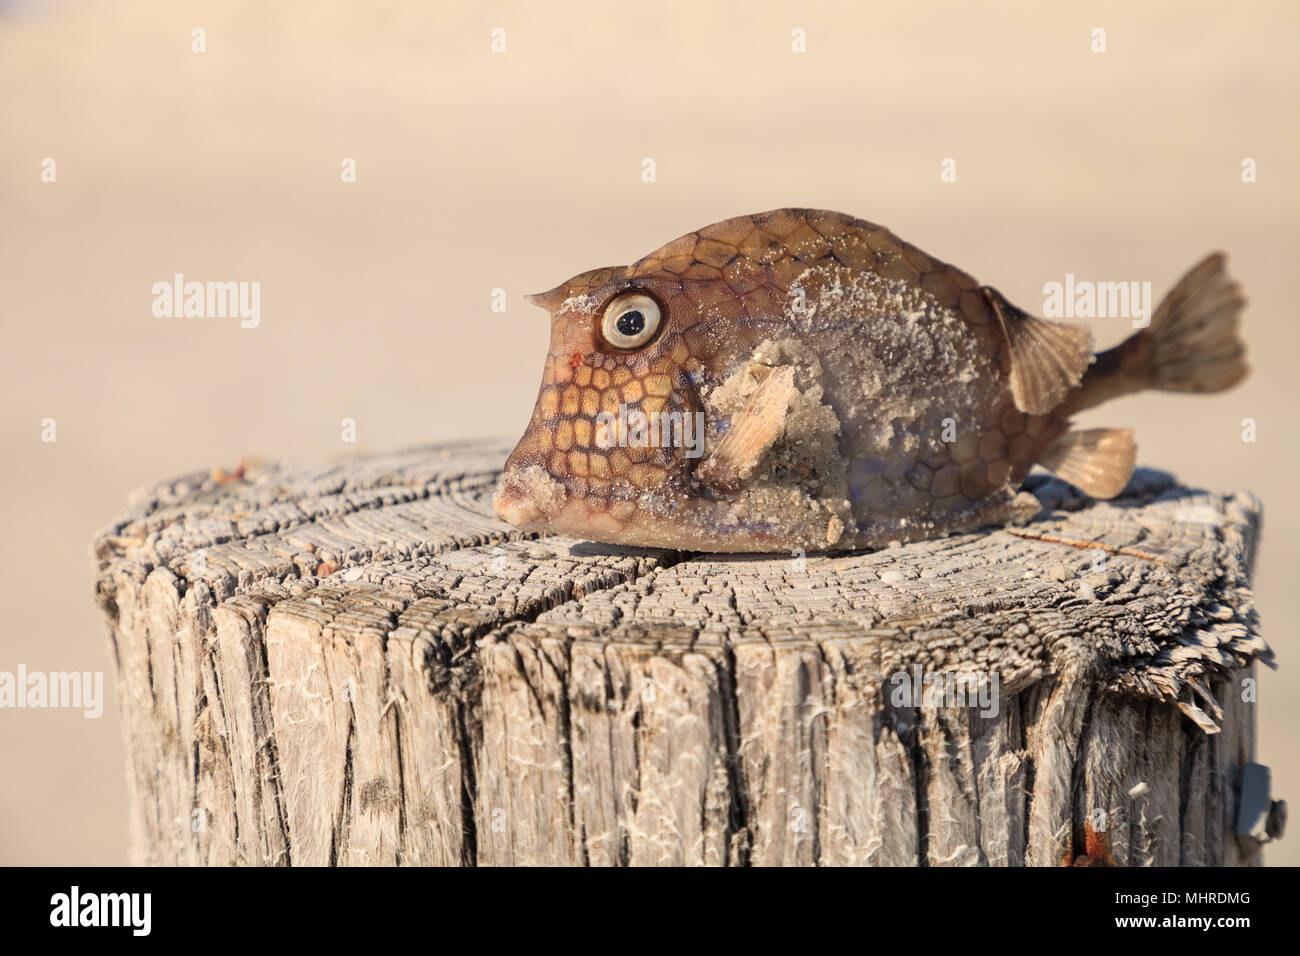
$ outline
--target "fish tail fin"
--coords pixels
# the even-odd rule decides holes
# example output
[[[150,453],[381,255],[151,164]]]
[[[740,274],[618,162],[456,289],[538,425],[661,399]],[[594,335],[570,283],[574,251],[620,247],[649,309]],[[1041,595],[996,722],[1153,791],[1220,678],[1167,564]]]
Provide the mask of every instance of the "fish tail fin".
[[[1226,255],[1215,252],[1189,271],[1165,297],[1156,310],[1149,327],[1137,335],[1151,338],[1150,368],[1153,388],[1169,391],[1208,393],[1223,391],[1238,383],[1249,371],[1244,359],[1245,347],[1238,334],[1239,317],[1246,300],[1239,286],[1226,272]]]
[[[1067,414],[1095,406],[1108,399],[1147,389],[1205,394],[1223,391],[1238,383],[1250,371],[1244,359],[1245,348],[1238,331],[1240,313],[1246,302],[1239,285],[1227,274],[1225,254],[1213,253],[1190,270],[1160,302],[1149,325],[1122,343],[1098,356],[1077,389],[1066,398],[1061,411]]]
[[[1039,464],[1092,497],[1099,498],[1112,498],[1119,494],[1127,484],[1135,468],[1136,448],[1132,429],[1100,428],[1067,432],[1050,445],[1039,460]]]

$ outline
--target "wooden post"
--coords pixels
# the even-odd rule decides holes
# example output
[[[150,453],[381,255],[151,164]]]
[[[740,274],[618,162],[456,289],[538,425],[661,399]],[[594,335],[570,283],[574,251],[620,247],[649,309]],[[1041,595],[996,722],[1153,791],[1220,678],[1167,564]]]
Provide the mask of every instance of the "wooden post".
[[[1258,633],[1249,578],[1261,515],[1253,496],[1186,490],[1162,473],[1140,471],[1123,499],[1096,504],[1049,478],[1031,484],[1049,510],[1025,528],[990,530],[869,553],[803,557],[696,555],[613,547],[560,538],[530,539],[493,518],[489,500],[507,445],[477,441],[315,465],[263,464],[232,475],[193,474],[146,490],[96,541],[98,600],[108,620],[129,754],[134,855],[155,864],[681,864],[1058,865],[1064,862],[1204,865],[1258,862],[1260,838],[1280,827],[1280,806],[1238,832],[1243,770],[1254,761],[1253,662],[1272,659]]]

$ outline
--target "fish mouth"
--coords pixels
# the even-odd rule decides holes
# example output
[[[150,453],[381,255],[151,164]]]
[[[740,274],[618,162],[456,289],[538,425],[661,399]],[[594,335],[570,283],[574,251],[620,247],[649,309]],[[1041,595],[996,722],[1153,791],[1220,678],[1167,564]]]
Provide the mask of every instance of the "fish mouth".
[[[541,466],[531,465],[526,467],[504,471],[493,499],[493,509],[501,519],[522,531],[541,532],[551,529],[552,521],[567,504],[568,494],[563,484]]]

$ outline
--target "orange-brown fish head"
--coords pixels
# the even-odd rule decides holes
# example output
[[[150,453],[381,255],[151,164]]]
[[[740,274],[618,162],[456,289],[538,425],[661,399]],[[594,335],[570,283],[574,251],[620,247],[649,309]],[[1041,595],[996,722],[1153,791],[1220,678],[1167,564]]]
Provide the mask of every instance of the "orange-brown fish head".
[[[520,529],[616,541],[629,525],[668,515],[687,495],[691,467],[704,451],[704,425],[698,391],[702,366],[685,341],[700,319],[698,305],[681,294],[681,283],[657,276],[636,276],[631,268],[605,268],[583,273],[552,290],[528,298],[551,313],[551,336],[540,389],[529,425],[505,465],[494,503],[497,515]]]

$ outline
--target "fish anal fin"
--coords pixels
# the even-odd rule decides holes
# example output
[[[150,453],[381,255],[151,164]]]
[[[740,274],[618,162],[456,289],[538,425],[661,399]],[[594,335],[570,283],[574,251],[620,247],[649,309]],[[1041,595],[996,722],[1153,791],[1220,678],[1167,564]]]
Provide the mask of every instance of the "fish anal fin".
[[[1092,360],[1093,336],[1085,326],[1046,320],[1029,315],[1008,302],[997,290],[986,286],[980,290],[991,307],[1009,352],[1009,377],[1013,400],[1020,411],[1030,414],[1044,414],[1056,408],[1070,391],[1078,385]]]
[[[1094,498],[1111,498],[1123,491],[1133,473],[1136,457],[1136,446],[1132,429],[1115,429],[1102,428],[1067,432],[1050,445],[1037,463]]]
[[[784,433],[789,404],[796,391],[793,366],[782,366],[772,370],[733,421],[730,429],[708,458],[695,469],[695,477],[702,485],[716,492],[729,493],[739,489],[753,474],[764,456]]]

